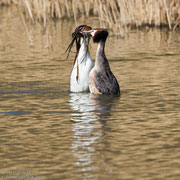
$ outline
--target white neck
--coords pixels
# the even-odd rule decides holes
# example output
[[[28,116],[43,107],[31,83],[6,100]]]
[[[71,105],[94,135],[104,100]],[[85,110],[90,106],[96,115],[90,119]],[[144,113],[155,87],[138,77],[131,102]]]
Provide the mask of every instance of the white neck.
[[[85,39],[83,38],[81,38],[80,42],[81,46],[79,50],[79,52],[77,58],[79,63],[82,63],[84,61],[85,63],[86,59],[85,57],[90,54],[89,53],[89,52],[87,43]]]

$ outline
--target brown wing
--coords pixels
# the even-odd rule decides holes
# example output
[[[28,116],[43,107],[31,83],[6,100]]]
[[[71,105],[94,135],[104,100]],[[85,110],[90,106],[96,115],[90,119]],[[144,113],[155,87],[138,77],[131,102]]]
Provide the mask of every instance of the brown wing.
[[[100,93],[103,94],[115,94],[119,95],[120,94],[120,90],[119,85],[115,77],[111,71],[109,69],[108,71],[102,72],[100,72],[96,73],[94,81],[95,85],[95,86]]]

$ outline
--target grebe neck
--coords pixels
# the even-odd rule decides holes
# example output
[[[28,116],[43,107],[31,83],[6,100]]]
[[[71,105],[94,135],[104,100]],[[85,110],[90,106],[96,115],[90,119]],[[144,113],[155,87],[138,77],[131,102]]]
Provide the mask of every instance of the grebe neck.
[[[110,69],[109,66],[109,64],[104,51],[105,47],[105,41],[103,40],[101,40],[98,44],[96,55],[96,57],[95,66],[97,70],[106,69]]]
[[[81,37],[80,42],[81,46],[79,50],[77,58],[81,61],[82,59],[82,62],[84,58],[88,55],[89,55],[89,52],[87,43],[85,38]]]

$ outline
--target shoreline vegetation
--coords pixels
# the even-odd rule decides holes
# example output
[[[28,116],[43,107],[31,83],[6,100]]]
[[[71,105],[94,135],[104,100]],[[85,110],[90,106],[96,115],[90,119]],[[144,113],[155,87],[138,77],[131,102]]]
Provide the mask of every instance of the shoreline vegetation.
[[[133,28],[138,29],[145,27],[158,27],[156,28],[166,27],[170,30],[174,30],[180,27],[180,0],[87,0],[47,0],[1,0],[0,3],[1,8],[15,6],[19,11],[23,19],[24,24],[28,21],[34,23],[38,22],[42,24],[45,28],[48,21],[54,19],[58,20],[67,19],[74,19],[75,22],[82,16],[86,18],[92,17],[96,17],[99,21],[102,27],[106,27],[112,31],[114,35],[119,35],[124,36],[124,33]]]

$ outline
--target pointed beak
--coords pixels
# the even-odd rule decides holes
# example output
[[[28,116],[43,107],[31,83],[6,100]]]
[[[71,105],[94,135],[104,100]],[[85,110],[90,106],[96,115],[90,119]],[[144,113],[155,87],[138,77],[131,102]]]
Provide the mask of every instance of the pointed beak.
[[[90,31],[90,34],[93,38],[97,30],[94,30],[94,29]]]
[[[83,31],[81,32],[83,35],[91,37],[92,36],[93,37],[96,31],[97,30],[90,30],[88,31]]]
[[[96,29],[92,29],[88,31],[84,31],[81,33],[85,34],[90,35],[93,37],[95,36],[96,32],[108,31],[106,29],[100,28],[94,28]]]

